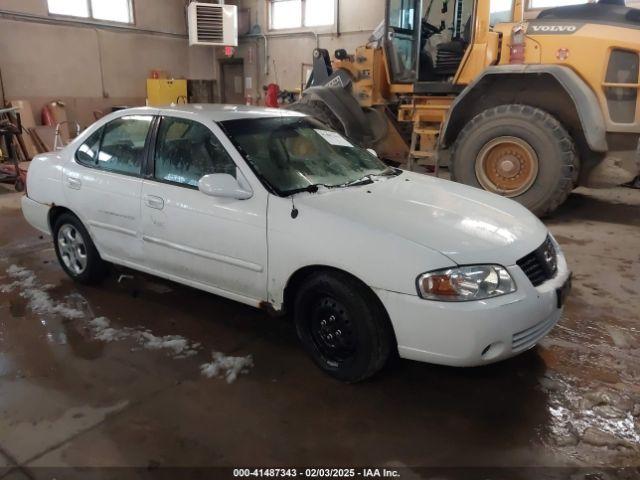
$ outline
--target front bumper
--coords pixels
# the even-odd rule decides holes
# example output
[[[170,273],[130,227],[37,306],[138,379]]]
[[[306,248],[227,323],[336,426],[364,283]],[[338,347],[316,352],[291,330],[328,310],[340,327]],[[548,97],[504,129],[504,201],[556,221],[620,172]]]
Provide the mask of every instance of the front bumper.
[[[425,300],[420,297],[381,290],[376,291],[387,310],[394,328],[400,357],[409,359],[444,365],[466,367],[488,364],[514,356],[533,347],[556,325],[562,315],[563,309],[558,307],[557,289],[561,288],[571,276],[563,255],[558,253],[558,272],[554,278],[537,287],[533,286],[518,266],[507,267],[519,288],[515,293],[491,299],[469,302],[437,302]]]

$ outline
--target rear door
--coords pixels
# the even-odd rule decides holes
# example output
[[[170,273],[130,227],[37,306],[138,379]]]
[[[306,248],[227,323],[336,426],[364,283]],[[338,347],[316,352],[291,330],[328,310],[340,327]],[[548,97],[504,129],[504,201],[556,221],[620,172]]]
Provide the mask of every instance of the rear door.
[[[145,257],[154,273],[254,305],[266,297],[267,252],[266,229],[267,194],[263,189],[253,188],[254,196],[246,200],[212,197],[198,191],[198,180],[206,174],[229,173],[250,188],[245,177],[232,154],[239,156],[229,141],[212,121],[209,125],[188,118],[165,116],[161,120],[157,130],[152,164],[142,185],[142,220]]]
[[[105,259],[122,263],[142,264],[141,224],[140,211],[141,207],[142,167],[146,156],[153,115],[126,115],[110,121],[91,135],[77,150],[74,161],[67,164],[63,173],[64,190],[69,207],[79,216],[90,232],[99,251]]]

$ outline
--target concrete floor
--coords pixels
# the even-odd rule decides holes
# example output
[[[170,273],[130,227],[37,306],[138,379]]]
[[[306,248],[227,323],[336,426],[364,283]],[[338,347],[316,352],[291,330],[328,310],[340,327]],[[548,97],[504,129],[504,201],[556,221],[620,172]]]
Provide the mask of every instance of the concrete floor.
[[[574,290],[561,323],[539,347],[509,361],[483,368],[461,370],[398,360],[373,381],[354,386],[339,384],[317,370],[298,345],[290,323],[238,304],[181,286],[149,278],[110,279],[100,288],[79,287],[70,281],[57,266],[50,238],[39,236],[21,217],[16,193],[0,194],[0,285],[5,285],[0,301],[0,478],[50,478],[41,467],[162,466],[249,466],[317,465],[470,466],[507,467],[538,466],[598,468],[640,466],[640,191],[620,188],[606,191],[578,190],[548,223],[564,249],[575,275]],[[213,350],[239,356],[251,355],[255,365],[233,383],[200,375],[200,365],[209,361]],[[168,349],[149,349],[139,344],[143,330],[155,336],[180,335],[197,353],[183,359]],[[45,293],[36,312],[33,293],[23,294],[28,285],[14,286],[6,271],[13,264],[35,272],[35,288]],[[98,340],[89,320],[105,316],[124,339],[108,342]],[[71,319],[63,306],[83,312]]]

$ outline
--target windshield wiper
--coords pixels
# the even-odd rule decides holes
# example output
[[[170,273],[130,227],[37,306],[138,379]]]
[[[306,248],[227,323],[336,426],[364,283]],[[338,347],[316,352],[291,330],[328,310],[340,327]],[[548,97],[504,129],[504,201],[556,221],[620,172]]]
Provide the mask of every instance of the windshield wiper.
[[[312,193],[316,193],[319,189],[319,187],[333,188],[334,187],[323,184],[317,183],[319,184],[311,184],[304,187],[299,188],[295,189],[287,190],[280,192],[281,195],[286,197],[298,193],[305,192]]]
[[[372,178],[373,174],[369,174],[360,178],[346,183],[340,186],[347,187],[362,185],[365,185],[373,183],[373,179]]]
[[[388,168],[379,173],[374,173],[368,174],[360,178],[344,184],[340,186],[346,187],[370,184],[374,182],[373,177],[396,176],[402,173],[402,170],[389,167]]]
[[[382,172],[378,174],[372,174],[375,176],[397,176],[401,174],[402,173],[401,169],[389,166]]]
[[[314,193],[318,192],[319,188],[322,187],[329,189],[339,188],[370,184],[374,182],[373,177],[384,176],[396,176],[402,173],[402,170],[391,167],[388,168],[379,173],[368,174],[358,179],[338,185],[329,185],[321,183],[311,184],[304,187],[282,191],[279,192],[281,196],[287,197],[288,196],[303,192]]]

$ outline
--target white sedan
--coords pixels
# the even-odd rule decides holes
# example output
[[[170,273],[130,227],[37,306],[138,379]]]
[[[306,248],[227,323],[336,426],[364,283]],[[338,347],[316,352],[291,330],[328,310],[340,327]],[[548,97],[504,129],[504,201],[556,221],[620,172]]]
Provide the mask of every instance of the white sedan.
[[[22,209],[27,220],[39,230],[52,234],[58,258],[67,275],[81,283],[99,282],[111,263],[156,275],[272,312],[291,312],[302,344],[319,367],[336,378],[351,382],[365,379],[381,369],[396,350],[402,358],[455,366],[478,366],[511,357],[534,346],[559,320],[571,277],[564,256],[545,226],[519,203],[471,187],[388,167],[369,151],[361,149],[317,121],[294,112],[235,106],[194,105],[163,109],[141,108],[118,111],[96,122],[62,151],[38,156],[31,164]]]

